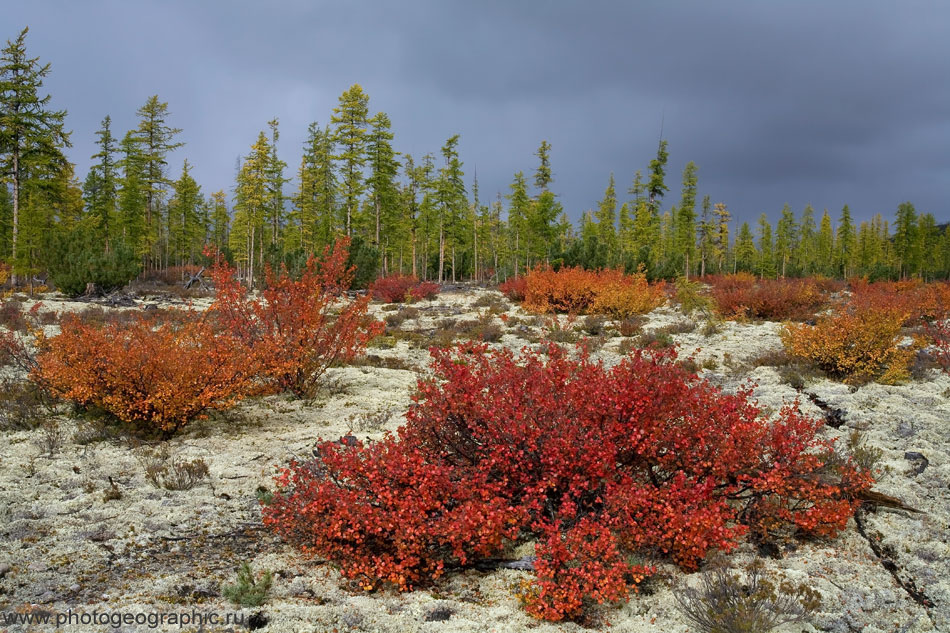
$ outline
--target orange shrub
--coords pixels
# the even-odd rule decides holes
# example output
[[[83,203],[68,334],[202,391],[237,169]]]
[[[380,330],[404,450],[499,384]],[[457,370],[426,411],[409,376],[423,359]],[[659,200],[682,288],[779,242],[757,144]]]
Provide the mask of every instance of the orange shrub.
[[[326,248],[321,259],[310,256],[300,279],[292,279],[284,269],[278,276],[267,270],[266,285],[259,299],[250,299],[246,289],[235,279],[234,270],[222,262],[212,269],[217,298],[209,311],[215,317],[220,328],[250,352],[266,380],[279,390],[288,390],[299,396],[312,395],[320,377],[332,364],[352,359],[364,350],[369,340],[383,331],[382,323],[367,316],[370,297],[365,295],[354,300],[342,300],[342,291],[350,286],[354,270],[346,268],[349,240],[340,240],[332,247]]]
[[[604,313],[616,318],[625,318],[632,315],[648,312],[665,302],[666,296],[662,284],[650,285],[643,270],[629,276],[618,270],[589,271],[578,267],[557,270],[537,268],[524,277],[524,308],[538,312],[562,312],[571,314]]]
[[[859,304],[838,313],[820,317],[814,326],[803,324],[789,324],[780,335],[788,355],[809,361],[832,376],[851,383],[876,379],[880,382],[888,384],[905,379],[908,375],[907,366],[915,350],[898,348],[901,327],[906,315],[901,310],[869,308]]]
[[[801,321],[808,320],[827,304],[827,295],[820,290],[815,280],[809,279],[796,279],[760,280],[746,273],[739,273],[735,275],[711,276],[705,280],[711,285],[711,293],[720,315],[726,319],[796,320]]]
[[[74,315],[65,315],[61,322],[61,333],[55,337],[38,339],[39,352],[31,379],[48,388],[53,395],[83,406],[102,409],[124,422],[169,435],[209,410],[228,408],[248,392],[255,375],[255,365],[231,337],[216,336],[214,329],[204,316],[192,313],[178,322],[160,322],[143,313],[130,322],[93,325],[84,323]]]

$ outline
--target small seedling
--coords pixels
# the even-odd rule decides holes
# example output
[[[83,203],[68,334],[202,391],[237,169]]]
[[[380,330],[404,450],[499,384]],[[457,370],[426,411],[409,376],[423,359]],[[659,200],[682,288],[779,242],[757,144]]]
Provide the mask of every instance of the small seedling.
[[[267,569],[257,581],[249,563],[245,561],[240,565],[236,584],[222,586],[222,595],[237,605],[244,607],[259,607],[265,602],[272,583],[272,573]]]

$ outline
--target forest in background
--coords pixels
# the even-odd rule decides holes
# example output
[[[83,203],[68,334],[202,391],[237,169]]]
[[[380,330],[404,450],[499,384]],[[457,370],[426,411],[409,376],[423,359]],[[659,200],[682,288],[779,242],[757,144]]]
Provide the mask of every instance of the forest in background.
[[[299,271],[310,253],[319,252],[341,235],[352,238],[351,259],[364,285],[377,275],[403,273],[434,281],[503,280],[537,266],[646,269],[652,279],[743,271],[766,277],[815,275],[842,277],[950,279],[950,225],[939,225],[932,213],[919,213],[909,201],[899,205],[890,221],[879,214],[867,221],[855,222],[847,205],[837,214],[806,207],[797,213],[786,204],[774,224],[765,212],[754,224],[733,222],[727,203],[700,196],[698,165],[687,163],[675,194],[667,172],[668,142],[660,140],[655,157],[633,175],[630,186],[618,185],[611,173],[602,199],[574,225],[557,199],[551,163],[551,144],[541,140],[532,171],[515,173],[506,193],[487,198],[480,194],[477,177],[468,180],[455,134],[438,150],[418,156],[397,152],[390,120],[384,111],[371,111],[369,97],[358,83],[345,90],[325,124],[311,123],[301,157],[292,168],[278,150],[281,124],[274,118],[249,145],[231,189],[206,192],[194,178],[188,159],[173,173],[168,157],[182,146],[180,129],[173,127],[169,105],[153,95],[137,110],[138,126],[128,131],[114,131],[108,114],[101,120],[92,167],[82,180],[65,154],[71,143],[64,110],[53,110],[42,84],[51,67],[27,53],[25,29],[0,53],[0,256],[15,285],[48,279],[65,293],[80,294],[90,282],[102,288],[117,288],[142,274],[205,263],[205,246],[215,247],[237,266],[243,279],[252,286],[267,266]]]

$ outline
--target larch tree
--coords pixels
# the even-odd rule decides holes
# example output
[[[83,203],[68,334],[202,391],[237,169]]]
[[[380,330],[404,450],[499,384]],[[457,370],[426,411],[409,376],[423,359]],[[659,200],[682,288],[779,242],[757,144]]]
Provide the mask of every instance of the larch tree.
[[[811,204],[806,204],[803,210],[799,224],[799,236],[798,247],[795,254],[798,272],[807,275],[814,273],[817,259],[817,253],[818,249],[817,240],[818,235],[814,215],[814,210]]]
[[[835,271],[837,276],[850,277],[853,272],[853,268],[857,238],[848,205],[844,205],[837,227],[835,243]]]
[[[895,220],[893,246],[895,256],[897,260],[898,275],[902,278],[906,277],[916,268],[918,255],[917,246],[918,242],[917,235],[917,227],[918,219],[914,205],[909,202],[899,204]]]
[[[369,121],[369,129],[366,146],[370,172],[367,182],[373,215],[372,242],[383,254],[382,261],[384,274],[388,260],[381,233],[385,230],[393,228],[396,223],[399,200],[399,191],[396,181],[400,165],[392,145],[393,135],[389,117],[383,112],[378,112]]]
[[[167,119],[170,115],[167,102],[160,102],[157,95],[152,95],[137,112],[139,124],[134,137],[138,143],[142,164],[142,182],[145,194],[145,219],[144,238],[146,242],[143,249],[147,254],[147,264],[156,265],[161,261],[161,253],[155,250],[161,239],[161,221],[162,205],[167,192],[172,183],[167,174],[168,154],[185,144],[172,139],[183,130],[169,126]]]
[[[365,151],[368,121],[368,108],[369,98],[359,84],[354,84],[340,96],[338,105],[334,110],[330,122],[334,126],[333,141],[338,151],[333,157],[339,163],[341,200],[343,207],[345,232],[347,236],[353,237],[353,219],[359,210],[361,197],[365,189],[363,169],[366,161]]]
[[[792,261],[797,246],[798,234],[798,227],[794,213],[789,205],[784,204],[779,221],[776,228],[775,254],[780,266],[780,271],[781,277],[785,278],[787,274],[790,261]]]
[[[599,202],[595,215],[599,240],[605,251],[607,266],[616,266],[619,262],[619,251],[616,228],[617,208],[617,200],[615,182],[613,173],[611,173],[603,197]]]
[[[683,175],[681,201],[678,208],[674,227],[676,235],[674,247],[676,255],[681,263],[681,269],[685,277],[689,277],[691,269],[695,264],[696,232],[696,214],[695,210],[697,194],[698,168],[694,162],[689,161],[684,168]]]
[[[816,261],[817,271],[824,275],[833,275],[834,269],[834,232],[830,215],[825,208],[820,222],[816,245]]]

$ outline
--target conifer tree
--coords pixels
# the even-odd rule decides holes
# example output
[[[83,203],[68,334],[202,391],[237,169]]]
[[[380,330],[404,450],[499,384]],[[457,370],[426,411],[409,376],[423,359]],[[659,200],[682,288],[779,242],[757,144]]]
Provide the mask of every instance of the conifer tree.
[[[515,276],[519,275],[520,266],[524,262],[526,273],[528,268],[525,241],[527,219],[531,203],[527,191],[527,186],[523,172],[519,171],[514,175],[514,179],[509,187],[510,193],[506,196],[509,201],[508,214],[508,225],[510,232],[510,249],[512,256],[512,266]]]
[[[279,122],[276,118],[268,122],[271,133],[269,149],[265,170],[266,178],[266,193],[267,197],[265,219],[270,229],[267,236],[267,245],[280,253],[280,240],[282,228],[284,221],[284,206],[283,185],[290,181],[283,174],[287,164],[278,158],[277,147],[279,139]]]
[[[717,272],[721,274],[725,267],[730,246],[729,227],[731,216],[725,203],[716,203],[714,206],[714,214],[716,217],[716,230],[714,240],[715,256],[717,260]],[[751,240],[751,233],[749,233],[750,238]]]
[[[370,129],[367,138],[367,150],[370,172],[368,184],[374,219],[372,230],[373,244],[379,249],[381,245],[381,230],[390,228],[395,222],[399,195],[396,179],[400,165],[396,157],[399,153],[394,151],[391,143],[393,136],[390,119],[384,112],[379,112],[369,120]],[[384,255],[383,262],[385,267],[386,258]]]
[[[263,240],[260,234],[263,229],[268,199],[268,169],[271,153],[266,134],[261,131],[255,144],[251,147],[251,151],[242,164],[237,178],[235,214],[229,244],[237,262],[246,265],[248,284],[253,287],[254,279],[255,259],[263,261]]]
[[[226,196],[224,190],[220,190],[211,194],[211,219],[210,241],[218,250],[223,251],[228,245],[228,239],[230,218],[227,206]]]
[[[820,223],[816,246],[816,265],[817,271],[824,275],[830,276],[834,274],[834,233],[830,216],[825,208]]]
[[[619,253],[616,230],[616,217],[617,201],[614,176],[611,172],[608,184],[603,197],[600,201],[595,215],[598,231],[598,238],[605,251],[607,266],[613,266],[618,263]]]
[[[162,204],[168,188],[172,183],[167,174],[167,164],[168,154],[185,144],[172,139],[183,130],[170,127],[167,122],[169,115],[167,102],[160,102],[157,95],[152,95],[137,112],[139,119],[139,125],[133,137],[138,144],[142,169],[142,183],[145,195],[145,218],[143,251],[147,253],[150,263],[155,264],[159,263],[160,253],[155,250],[160,241],[161,219]]]
[[[759,239],[758,250],[758,272],[760,276],[768,278],[774,277],[776,273],[775,258],[773,246],[772,229],[771,225],[765,213],[760,215],[758,226]]]
[[[168,206],[168,231],[170,255],[178,264],[193,263],[203,244],[205,227],[201,221],[200,213],[204,202],[199,186],[190,173],[191,166],[185,159],[180,177],[173,184],[173,194]]]
[[[91,167],[83,189],[87,210],[96,220],[97,225],[105,244],[105,249],[109,250],[109,243],[116,233],[115,223],[118,203],[118,173],[116,161],[116,141],[111,132],[111,117],[107,115],[102,121],[100,129],[96,133],[99,151],[90,158],[99,161]]]
[[[917,214],[913,204],[905,201],[898,206],[895,222],[893,247],[895,256],[897,260],[898,275],[902,278],[907,277],[916,267],[918,254],[917,249],[918,240],[917,235]]]
[[[689,277],[691,269],[695,264],[696,232],[695,222],[696,218],[695,208],[697,192],[697,173],[698,169],[694,162],[690,161],[684,167],[681,200],[677,213],[675,224],[676,236],[675,251],[682,264],[682,270],[685,277]]]
[[[650,175],[646,190],[649,196],[649,203],[654,213],[658,215],[660,206],[661,200],[665,192],[669,190],[664,181],[665,175],[665,168],[668,158],[667,141],[661,139],[658,149],[656,158],[650,161]]]
[[[340,163],[340,192],[343,209],[345,233],[351,238],[353,234],[353,218],[359,209],[361,197],[365,189],[363,170],[366,160],[365,150],[368,120],[368,96],[359,84],[354,84],[339,97],[339,105],[334,109],[330,124],[335,126],[333,134],[333,141],[339,153],[333,156]]]
[[[69,180],[69,167],[62,149],[70,146],[69,133],[64,130],[66,110],[49,109],[50,95],[40,95],[44,79],[50,72],[50,64],[40,64],[38,57],[31,58],[27,55],[25,42],[28,28],[24,28],[13,42],[9,41],[0,53],[0,177],[11,184],[10,258],[14,261],[13,283],[16,284],[17,272],[23,270],[20,243],[21,221],[32,219],[20,217],[23,210],[28,213],[40,210],[38,206],[24,204],[28,192],[43,182]]]
[[[835,273],[846,278],[851,276],[853,272],[853,262],[855,254],[856,244],[856,236],[848,205],[844,205],[837,227],[835,243]]]
[[[439,215],[439,263],[438,280],[441,284],[445,279],[445,260],[447,251],[451,258],[452,272],[452,280],[456,282],[456,249],[463,244],[468,234],[462,225],[462,218],[467,210],[466,192],[464,182],[464,174],[457,150],[460,135],[456,134],[447,140],[441,151],[445,162],[439,173],[437,184],[437,195]]]
[[[118,205],[118,219],[119,229],[118,234],[123,243],[130,247],[140,258],[146,256],[145,223],[145,208],[147,203],[144,179],[144,163],[139,144],[135,138],[134,132],[128,131],[120,143],[121,158],[117,161],[122,174],[119,180]]]
[[[540,161],[535,173],[534,183],[538,191],[529,210],[529,214],[526,220],[526,228],[529,234],[528,238],[531,263],[543,260],[549,262],[552,246],[558,239],[558,229],[557,220],[563,212],[562,205],[557,201],[554,193],[550,191],[550,186],[553,181],[550,159],[551,146],[546,140],[541,143],[536,155]]]
[[[814,273],[817,260],[818,246],[817,241],[818,235],[814,218],[814,208],[808,203],[803,210],[800,222],[800,234],[796,256],[798,270],[803,274],[808,275]]]
[[[756,250],[751,229],[747,222],[743,222],[738,233],[734,250],[734,271],[741,270],[750,273],[755,265],[756,255]]]
[[[783,278],[787,275],[789,262],[790,262],[797,247],[798,233],[798,228],[794,214],[789,205],[784,204],[781,217],[777,225],[775,247],[776,255],[780,268],[780,273]]]

